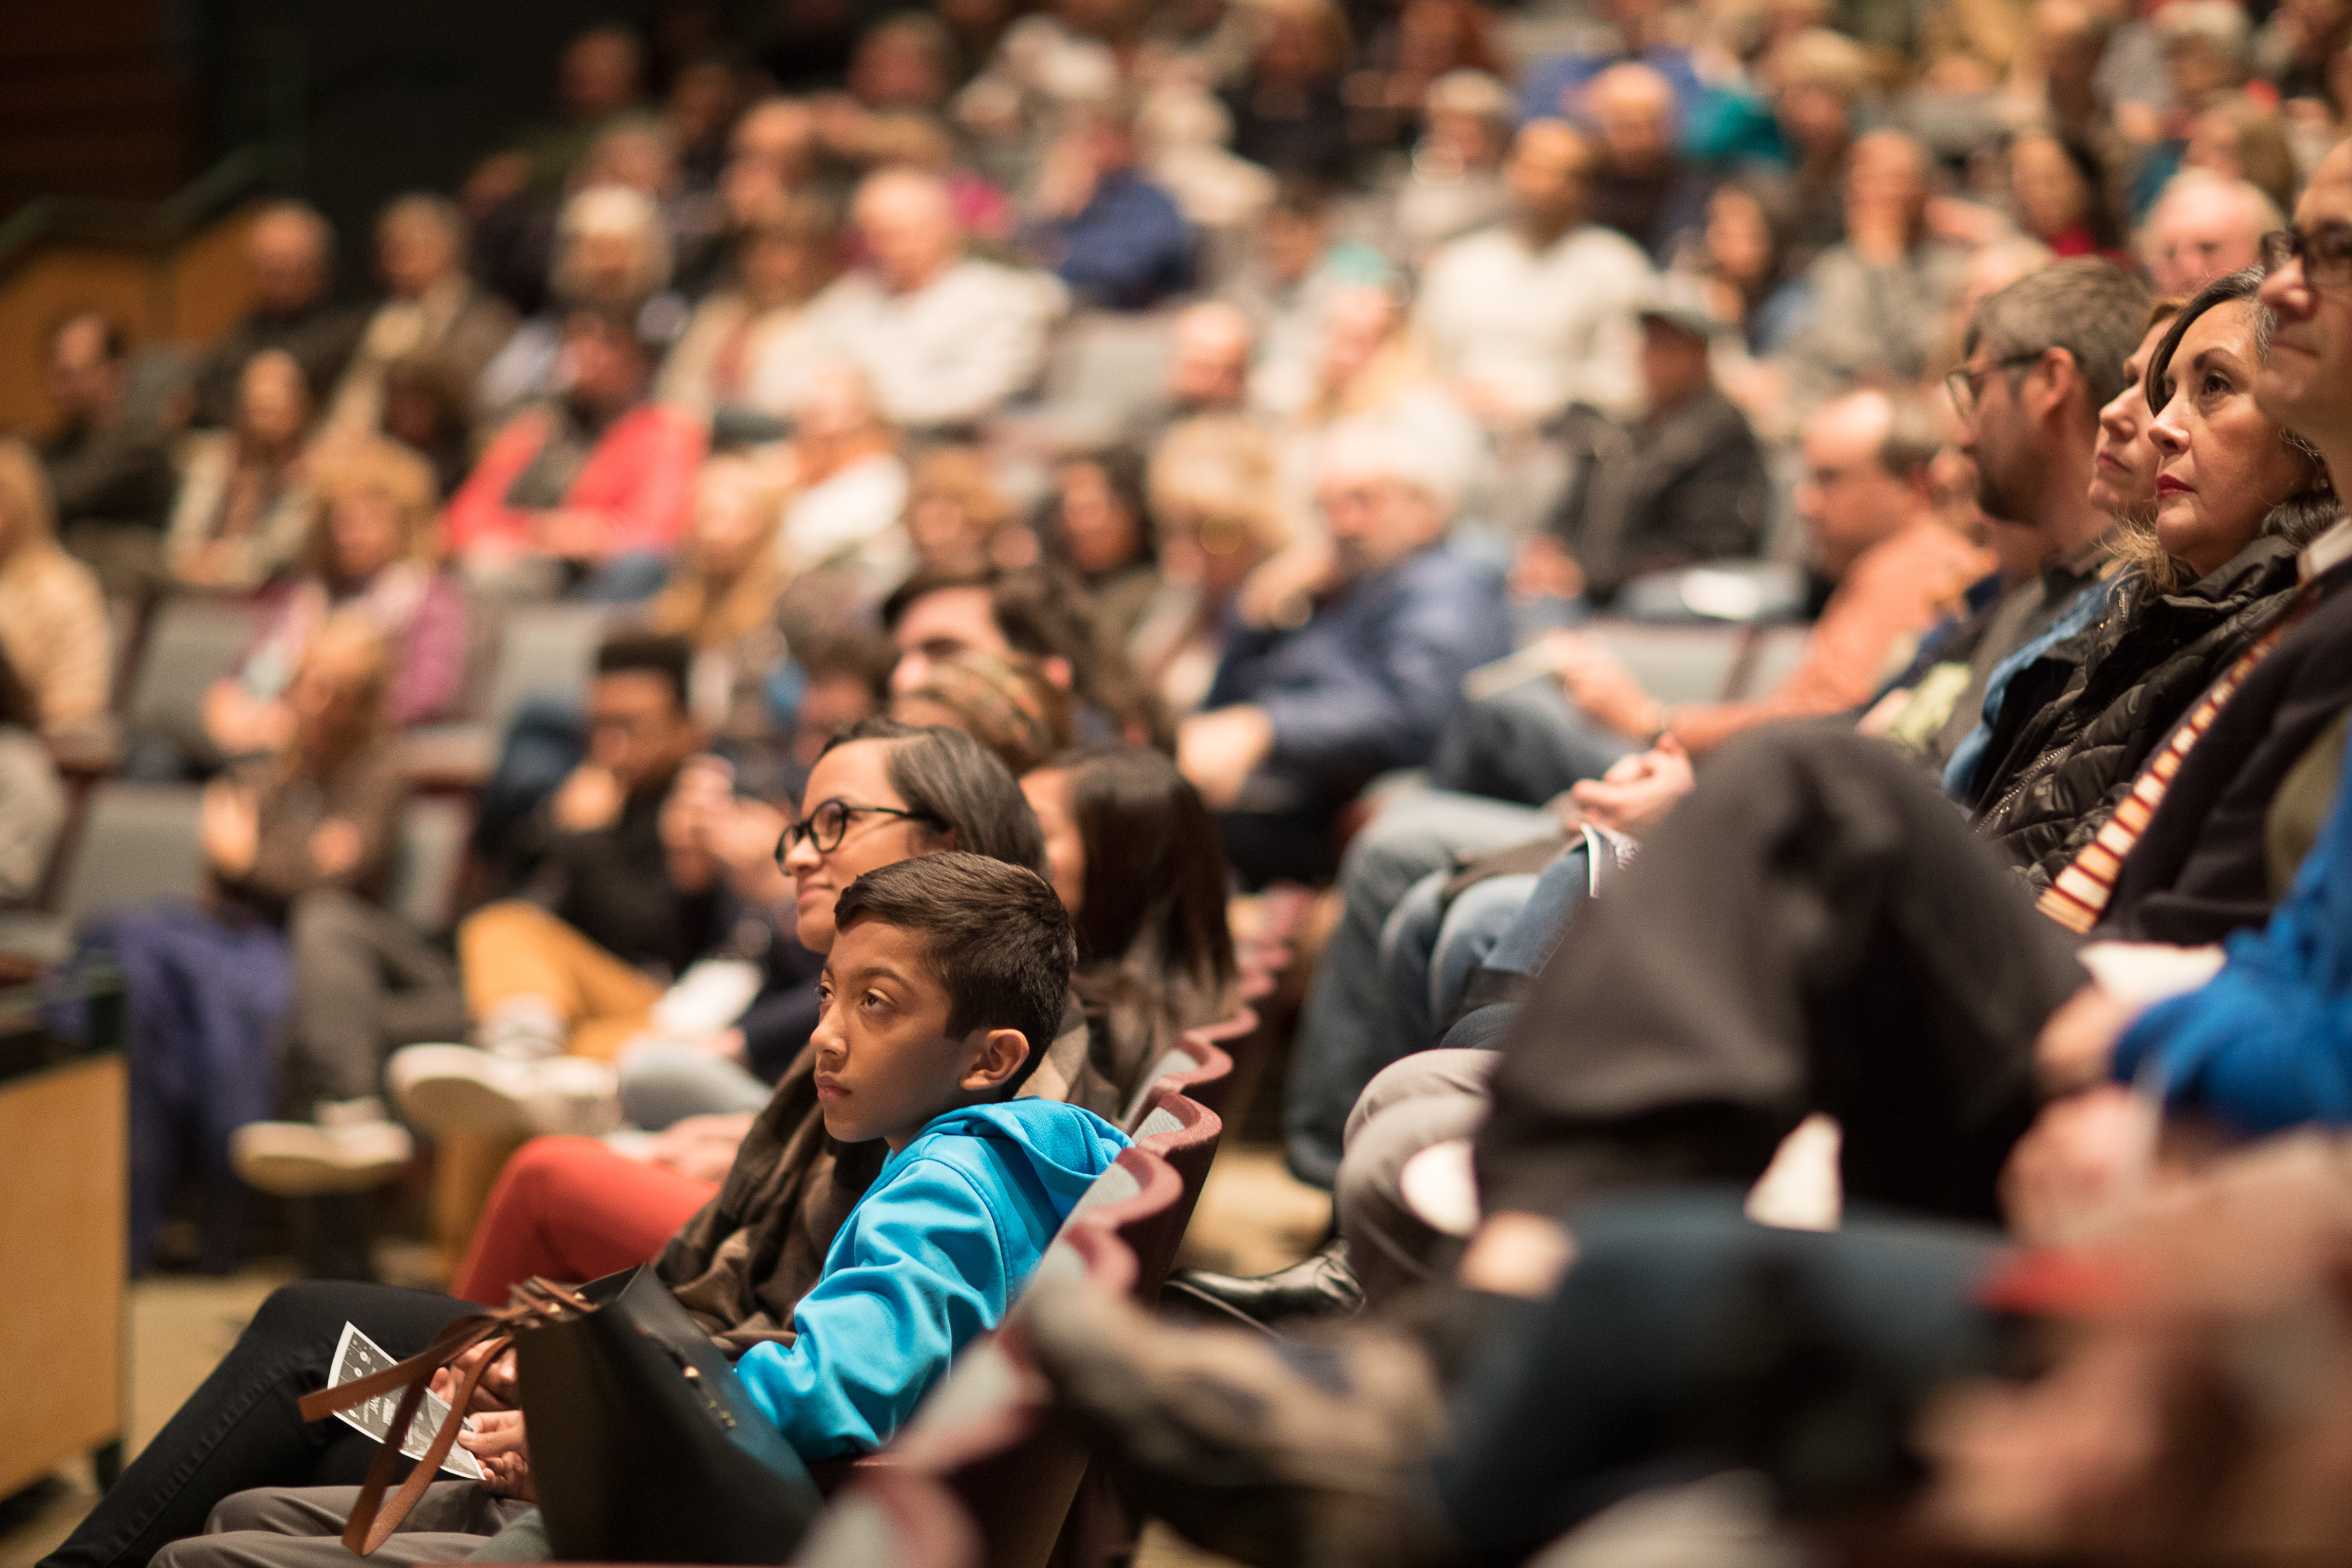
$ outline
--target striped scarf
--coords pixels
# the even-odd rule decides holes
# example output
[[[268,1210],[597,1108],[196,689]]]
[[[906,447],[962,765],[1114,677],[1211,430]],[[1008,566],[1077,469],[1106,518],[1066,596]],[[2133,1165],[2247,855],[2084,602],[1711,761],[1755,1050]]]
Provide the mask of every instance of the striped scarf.
[[[2245,650],[2181,721],[2136,780],[2131,790],[2087,846],[2061,871],[2036,902],[2037,910],[2078,935],[2089,932],[2103,917],[2126,859],[2139,840],[2187,756],[2252,672],[2273,651],[2284,635],[2310,607],[2314,595],[2308,583],[2270,630]]]

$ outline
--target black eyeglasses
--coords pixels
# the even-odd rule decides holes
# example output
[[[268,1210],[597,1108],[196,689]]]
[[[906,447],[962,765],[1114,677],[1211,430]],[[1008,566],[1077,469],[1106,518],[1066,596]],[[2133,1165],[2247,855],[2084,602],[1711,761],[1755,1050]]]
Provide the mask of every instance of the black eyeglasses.
[[[2291,258],[2301,263],[2306,283],[2315,287],[2341,287],[2352,282],[2352,224],[2331,220],[2306,230],[2297,226],[2266,234],[2261,241],[2260,262],[2265,276],[2276,273]]]
[[[1987,365],[1971,370],[1966,367],[1954,368],[1945,377],[1946,389],[1958,413],[1965,419],[1971,416],[1979,395],[1983,380],[1997,371],[2035,363],[2042,357],[2042,351],[2013,354]]]
[[[786,827],[776,847],[776,858],[781,865],[794,842],[809,841],[818,853],[830,853],[841,845],[854,818],[865,815],[884,815],[945,826],[939,817],[930,813],[878,805],[856,805],[835,797],[820,804],[805,816]]]

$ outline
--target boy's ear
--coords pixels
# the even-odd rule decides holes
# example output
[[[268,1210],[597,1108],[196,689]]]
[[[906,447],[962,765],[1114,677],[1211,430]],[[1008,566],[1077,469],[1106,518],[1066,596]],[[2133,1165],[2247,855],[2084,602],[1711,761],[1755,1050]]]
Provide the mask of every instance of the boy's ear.
[[[1018,1029],[998,1028],[980,1033],[977,1055],[961,1080],[961,1087],[968,1091],[983,1092],[999,1088],[1017,1073],[1030,1053],[1025,1036]]]

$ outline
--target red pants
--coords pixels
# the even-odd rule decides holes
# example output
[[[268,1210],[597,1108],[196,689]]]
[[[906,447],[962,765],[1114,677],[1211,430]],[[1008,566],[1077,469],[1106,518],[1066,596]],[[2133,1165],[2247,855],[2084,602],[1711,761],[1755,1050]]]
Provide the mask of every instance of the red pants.
[[[503,1306],[512,1285],[535,1275],[564,1282],[582,1282],[652,1260],[678,1228],[716,1194],[718,1187],[617,1153],[594,1138],[542,1136],[529,1142],[506,1163],[452,1289],[457,1296],[479,1303]]]

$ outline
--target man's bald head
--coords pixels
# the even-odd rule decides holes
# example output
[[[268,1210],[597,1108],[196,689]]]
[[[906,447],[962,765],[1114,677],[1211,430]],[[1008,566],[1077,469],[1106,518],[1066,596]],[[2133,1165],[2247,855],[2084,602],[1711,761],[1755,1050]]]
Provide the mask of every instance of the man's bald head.
[[[1585,115],[1598,133],[1612,171],[1639,174],[1654,169],[1671,157],[1675,142],[1675,103],[1673,87],[1662,73],[1643,63],[1627,60],[1601,71],[1588,86],[1584,101]]]
[[[1563,121],[1539,118],[1525,123],[1514,140],[1505,169],[1506,181],[1516,215],[1522,227],[1545,243],[1580,221],[1596,153],[1584,136]]]
[[[2283,216],[2266,195],[2249,183],[2195,169],[2185,171],[2165,185],[2142,230],[2141,255],[2159,296],[2188,298],[2210,279],[2255,263],[2262,235],[2283,226]]]
[[[323,217],[314,209],[301,203],[287,202],[270,205],[255,219],[247,238],[247,256],[253,275],[257,302],[263,310],[287,314],[308,308],[324,296],[331,275],[333,234]]]
[[[875,174],[859,188],[853,208],[853,220],[872,256],[876,269],[893,291],[905,292],[921,288],[955,261],[961,251],[962,236],[946,183],[928,172],[901,167]]]
[[[1171,398],[1187,413],[1230,411],[1243,405],[1255,336],[1247,318],[1233,305],[1211,300],[1191,306],[1178,315],[1172,328],[1172,350],[1168,378]]]

